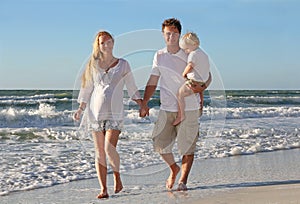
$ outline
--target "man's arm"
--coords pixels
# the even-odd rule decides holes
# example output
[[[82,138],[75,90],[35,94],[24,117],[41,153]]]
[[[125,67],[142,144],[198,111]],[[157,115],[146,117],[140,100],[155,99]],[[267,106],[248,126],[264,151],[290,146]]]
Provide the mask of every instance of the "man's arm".
[[[143,100],[141,106],[140,113],[140,117],[144,117],[149,115],[149,111],[148,102],[154,93],[156,89],[158,83],[159,77],[160,76],[152,75],[151,75],[147,83],[144,94]]]
[[[197,84],[194,86],[189,86],[194,93],[199,93],[204,91],[210,84],[212,80],[212,77],[210,71],[209,73],[209,77],[207,81],[202,85]]]

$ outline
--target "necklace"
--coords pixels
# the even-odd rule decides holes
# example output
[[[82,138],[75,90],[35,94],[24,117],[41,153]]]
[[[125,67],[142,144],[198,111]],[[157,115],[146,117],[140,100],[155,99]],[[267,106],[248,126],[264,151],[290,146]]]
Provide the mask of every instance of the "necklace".
[[[99,62],[99,68],[104,70],[105,73],[109,73],[108,72],[113,64],[115,63],[115,59],[113,56],[112,58],[108,63],[104,63],[107,65],[103,67],[102,65],[101,67]]]
[[[99,65],[100,72],[99,70],[100,77],[100,81],[99,81],[101,85],[106,86],[110,84],[112,80],[113,76],[114,73],[110,72],[109,71],[112,65],[116,63],[116,58],[113,57],[109,62],[109,63],[106,64],[108,65],[104,67],[106,68],[100,67],[100,62]]]

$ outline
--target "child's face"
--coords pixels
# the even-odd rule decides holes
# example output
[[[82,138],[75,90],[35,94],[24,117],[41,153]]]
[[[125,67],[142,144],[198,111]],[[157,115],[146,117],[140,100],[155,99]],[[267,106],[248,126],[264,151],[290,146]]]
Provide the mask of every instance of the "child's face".
[[[191,45],[189,44],[187,45],[183,48],[185,52],[185,53],[189,54],[191,52],[197,49],[198,47],[195,45]]]

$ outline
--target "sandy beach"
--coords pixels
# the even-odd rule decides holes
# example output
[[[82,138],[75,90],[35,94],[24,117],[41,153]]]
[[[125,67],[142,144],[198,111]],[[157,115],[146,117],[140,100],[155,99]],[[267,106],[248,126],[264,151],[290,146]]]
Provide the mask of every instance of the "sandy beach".
[[[122,174],[124,189],[120,194],[113,194],[113,188],[112,175],[109,175],[108,183],[109,187],[110,198],[106,200],[99,200],[95,198],[99,191],[99,187],[97,179],[90,179],[72,182],[51,187],[19,192],[14,192],[0,198],[0,203],[29,203],[42,203],[46,204],[51,203],[137,203],[166,203],[170,204],[175,203],[241,203],[300,203],[300,149],[287,150],[262,153],[251,155],[238,156],[223,158],[200,160],[196,160],[192,169],[189,179],[187,192],[179,192],[175,191],[169,192],[164,189],[164,182],[168,175],[168,169],[163,165],[152,166],[147,169],[144,168],[133,172],[128,172]]]
[[[193,204],[242,204],[240,203],[247,204],[277,204],[281,203],[284,204],[291,203],[296,204],[300,203],[300,184],[292,184],[284,185],[277,184],[273,185],[269,185],[256,187],[249,187],[244,189],[226,192],[227,193],[222,193],[204,198],[197,201],[193,202]]]

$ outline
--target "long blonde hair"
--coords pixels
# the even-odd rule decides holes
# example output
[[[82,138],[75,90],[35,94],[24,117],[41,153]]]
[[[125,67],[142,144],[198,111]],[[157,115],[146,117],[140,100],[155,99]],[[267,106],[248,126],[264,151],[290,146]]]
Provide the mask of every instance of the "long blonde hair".
[[[93,48],[91,56],[89,60],[81,77],[81,86],[84,88],[87,84],[88,81],[92,80],[93,74],[93,69],[96,69],[96,65],[97,61],[98,60],[102,58],[102,54],[99,48],[99,37],[101,36],[105,36],[105,35],[109,37],[113,40],[114,40],[112,36],[109,32],[105,31],[101,31],[99,32],[98,32],[93,43]]]

